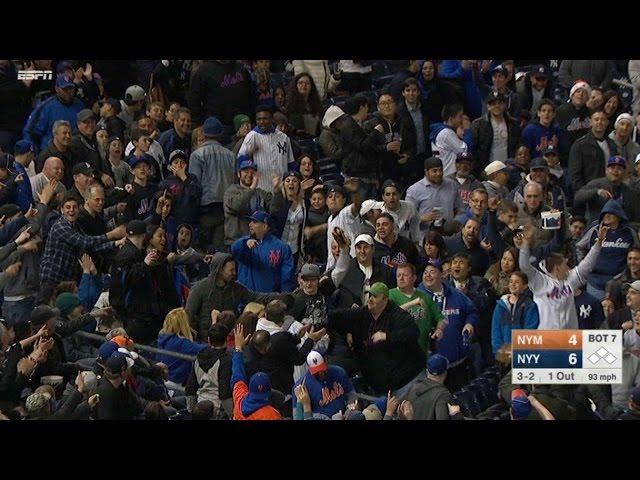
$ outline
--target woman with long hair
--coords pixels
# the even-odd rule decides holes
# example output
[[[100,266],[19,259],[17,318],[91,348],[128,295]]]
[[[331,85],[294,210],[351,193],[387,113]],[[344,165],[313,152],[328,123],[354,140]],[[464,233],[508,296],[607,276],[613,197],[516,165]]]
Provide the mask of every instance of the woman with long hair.
[[[174,352],[182,353],[188,355],[196,355],[208,345],[194,342],[194,332],[190,326],[188,314],[184,308],[177,308],[168,312],[165,317],[163,326],[158,335],[158,348]],[[183,385],[186,381],[191,370],[192,362],[188,360],[184,360],[165,354],[156,354],[156,361],[161,362],[167,365],[169,372],[169,380],[174,383]]]
[[[299,172],[294,171],[290,171],[284,175],[281,187],[281,192],[285,202],[285,208],[283,208],[275,214],[276,230],[275,235],[290,246],[294,260],[294,265],[296,265],[301,252],[304,250],[304,238],[302,233],[305,225],[306,207],[301,182],[301,176]]]
[[[417,273],[419,273],[418,278],[421,280],[424,269],[429,262],[437,263],[441,265],[444,261],[446,254],[446,249],[443,237],[437,231],[429,231],[425,236],[422,243],[421,256],[421,264],[418,269]]]
[[[615,126],[615,121],[620,114],[626,112],[620,95],[614,90],[609,90],[604,93],[603,100],[603,109],[608,119],[608,124],[606,132],[608,134],[614,130]]]
[[[316,160],[314,155],[310,153],[302,153],[297,160],[299,167],[299,172],[301,176],[301,183],[305,200],[309,200],[311,196],[314,185],[315,186],[319,183],[318,174],[316,167]]]
[[[518,262],[519,254],[518,250],[512,246],[504,251],[500,261],[497,262],[490,266],[485,275],[485,279],[489,281],[498,295],[504,295],[509,293],[509,280],[512,273],[519,270]]]
[[[324,114],[324,109],[313,78],[308,73],[301,73],[296,75],[290,84],[287,94],[287,101],[286,106],[289,122],[295,129],[291,136],[308,136],[315,137],[319,135],[321,127],[321,121]]]

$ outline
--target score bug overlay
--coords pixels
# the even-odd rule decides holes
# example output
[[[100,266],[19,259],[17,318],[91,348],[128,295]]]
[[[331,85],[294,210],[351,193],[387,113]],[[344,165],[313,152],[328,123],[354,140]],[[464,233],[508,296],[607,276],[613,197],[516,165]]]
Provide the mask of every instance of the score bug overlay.
[[[512,371],[513,383],[541,384],[622,384],[622,330],[512,330]]]

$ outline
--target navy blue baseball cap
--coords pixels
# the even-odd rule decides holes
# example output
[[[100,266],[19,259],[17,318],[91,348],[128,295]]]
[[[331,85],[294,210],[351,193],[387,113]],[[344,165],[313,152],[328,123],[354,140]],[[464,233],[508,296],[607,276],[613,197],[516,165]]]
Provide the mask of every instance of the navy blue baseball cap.
[[[34,150],[34,146],[32,142],[28,140],[20,140],[15,144],[14,151],[15,155],[24,154],[30,151],[32,152],[36,150]]]
[[[613,165],[617,165],[626,168],[626,161],[624,157],[618,155],[610,157],[607,161],[607,167]]]
[[[251,399],[260,400],[266,400],[270,398],[271,394],[271,383],[269,377],[266,373],[262,372],[258,372],[251,376],[249,383],[249,393],[248,397]]]
[[[145,154],[138,156],[131,156],[128,160],[129,165],[132,169],[136,167],[139,163],[145,163],[149,166],[153,165],[152,164],[152,161],[149,155],[145,153]]]
[[[255,211],[252,215],[248,217],[251,220],[258,222],[269,224],[271,217],[267,212],[261,211]]]
[[[115,342],[110,340],[103,343],[100,347],[98,351],[98,357],[105,361],[111,357],[113,353],[117,351],[120,346]]]
[[[520,389],[512,390],[512,394],[511,398],[512,402],[511,407],[511,411],[512,415],[515,420],[521,420],[526,418],[531,414],[532,408],[530,401],[525,391]]]
[[[429,357],[427,364],[427,370],[430,374],[435,375],[441,375],[447,371],[449,364],[448,359],[442,355],[436,353]]]
[[[537,157],[531,161],[530,168],[530,170],[539,169],[544,169],[549,170],[549,168],[547,163],[545,159],[540,157]]]
[[[238,171],[245,169],[249,169],[257,170],[257,165],[249,155],[240,155],[238,158]]]

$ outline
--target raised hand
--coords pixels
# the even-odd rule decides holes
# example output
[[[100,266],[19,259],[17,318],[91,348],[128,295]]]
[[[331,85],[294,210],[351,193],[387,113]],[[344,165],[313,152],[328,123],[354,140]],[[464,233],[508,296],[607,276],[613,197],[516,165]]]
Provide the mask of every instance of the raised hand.
[[[58,184],[58,180],[52,178],[44,187],[40,193],[37,193],[40,203],[45,204],[43,205],[48,205],[55,196]]]
[[[610,228],[603,223],[601,223],[598,229],[597,243],[601,246],[605,239],[608,232]]]
[[[24,231],[23,230],[15,240],[15,243],[19,246],[28,241],[30,237],[31,233],[30,234],[31,228],[32,227],[27,227]]]
[[[237,324],[234,330],[234,334],[235,344],[236,349],[241,350],[244,348],[251,338],[251,334],[244,336],[244,328],[242,324]]]
[[[97,272],[97,270],[91,258],[91,256],[86,253],[84,253],[79,261],[81,267],[83,271],[83,273],[95,275]]]
[[[314,343],[321,339],[326,333],[326,329],[324,328],[321,329],[317,331],[316,332],[314,327],[312,327],[308,334],[308,336]]]
[[[386,410],[385,415],[390,416],[394,416],[399,406],[399,401],[396,397],[392,395],[391,391],[389,390],[387,398],[387,406]]]
[[[260,172],[256,171],[255,171],[253,175],[252,184],[251,182],[250,188],[252,189],[256,189],[258,185],[260,177]]]
[[[251,238],[247,240],[246,244],[249,249],[252,249],[259,245],[258,244],[259,242],[255,239]]]
[[[272,176],[272,183],[271,181],[272,187],[272,191],[275,192],[276,192],[279,187],[281,186],[282,182],[282,178],[281,176],[276,174]]]

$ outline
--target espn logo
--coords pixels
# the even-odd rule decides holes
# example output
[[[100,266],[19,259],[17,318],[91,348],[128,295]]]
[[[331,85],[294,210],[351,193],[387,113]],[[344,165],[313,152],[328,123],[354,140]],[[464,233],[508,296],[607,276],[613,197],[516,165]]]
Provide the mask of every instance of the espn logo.
[[[40,79],[45,80],[52,80],[53,76],[53,72],[50,70],[36,70],[30,71],[20,70],[17,74],[17,80],[36,80]]]

